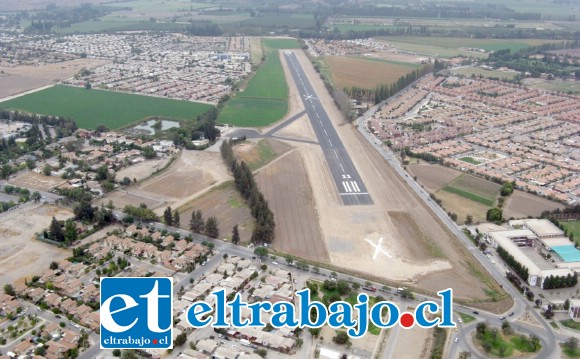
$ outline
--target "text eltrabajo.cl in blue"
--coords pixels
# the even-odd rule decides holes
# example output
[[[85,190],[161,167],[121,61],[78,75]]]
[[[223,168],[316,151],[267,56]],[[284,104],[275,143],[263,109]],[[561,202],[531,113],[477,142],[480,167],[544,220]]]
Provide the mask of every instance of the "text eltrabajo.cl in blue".
[[[216,299],[214,305],[201,301],[193,303],[187,310],[187,321],[191,327],[200,328],[210,325],[214,328],[226,328],[233,327],[238,328],[251,327],[264,328],[268,323],[275,328],[319,328],[327,325],[335,329],[346,329],[347,334],[353,338],[361,338],[368,332],[369,322],[379,328],[390,328],[396,325],[400,325],[404,328],[410,328],[416,325],[423,328],[453,328],[457,325],[452,320],[453,306],[453,292],[451,288],[437,292],[441,300],[440,304],[434,301],[425,301],[418,304],[413,312],[402,312],[395,302],[381,301],[375,303],[371,306],[369,301],[370,297],[364,293],[357,294],[357,302],[353,305],[345,301],[336,301],[327,306],[319,301],[312,301],[310,290],[306,288],[296,292],[296,304],[289,301],[280,301],[273,303],[266,301],[261,301],[250,303],[243,301],[240,293],[236,293],[233,299],[228,301],[225,289],[216,290],[212,292]],[[243,318],[243,308],[247,308],[251,312],[249,318]],[[266,312],[270,314],[267,324],[262,318],[262,314]]]

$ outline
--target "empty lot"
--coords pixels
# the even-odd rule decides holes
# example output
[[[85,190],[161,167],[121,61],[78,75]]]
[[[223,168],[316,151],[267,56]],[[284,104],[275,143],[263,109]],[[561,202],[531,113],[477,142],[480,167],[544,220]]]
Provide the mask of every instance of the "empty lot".
[[[4,239],[0,243],[0,286],[22,280],[26,277],[37,275],[47,270],[51,262],[60,260],[70,256],[70,251],[36,240],[34,234],[48,228],[53,216],[60,221],[73,216],[72,211],[68,209],[45,205],[21,214],[9,220],[0,223],[0,238]]]
[[[31,189],[46,192],[53,188],[59,186],[67,181],[59,177],[53,176],[45,176],[41,174],[30,171],[25,172],[20,174],[8,182],[12,185]]]

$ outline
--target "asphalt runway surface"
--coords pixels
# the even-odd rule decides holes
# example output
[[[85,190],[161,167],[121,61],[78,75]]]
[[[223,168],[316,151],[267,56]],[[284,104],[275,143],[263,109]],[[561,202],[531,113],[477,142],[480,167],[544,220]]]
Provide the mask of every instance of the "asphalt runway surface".
[[[296,84],[305,108],[328,165],[339,195],[344,205],[368,205],[373,204],[372,198],[367,191],[366,187],[332,124],[325,110],[318,98],[309,80],[293,52],[286,51],[284,55],[287,61],[292,76]]]

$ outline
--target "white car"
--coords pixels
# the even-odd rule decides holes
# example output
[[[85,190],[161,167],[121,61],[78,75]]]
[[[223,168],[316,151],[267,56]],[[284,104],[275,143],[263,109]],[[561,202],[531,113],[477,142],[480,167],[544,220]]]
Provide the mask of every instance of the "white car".
[[[274,265],[278,265],[278,262],[274,261],[272,261],[273,266]]]
[[[458,341],[458,337],[456,337],[454,341],[456,344]]]

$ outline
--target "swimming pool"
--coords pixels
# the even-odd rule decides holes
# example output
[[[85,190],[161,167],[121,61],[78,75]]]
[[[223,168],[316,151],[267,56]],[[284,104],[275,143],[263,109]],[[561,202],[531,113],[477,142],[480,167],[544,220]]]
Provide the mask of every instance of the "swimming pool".
[[[562,245],[560,246],[555,246],[551,247],[562,259],[565,262],[580,262],[580,250],[576,249],[574,245]]]

